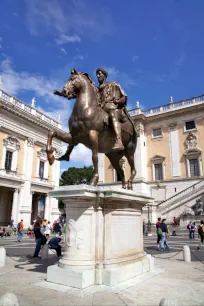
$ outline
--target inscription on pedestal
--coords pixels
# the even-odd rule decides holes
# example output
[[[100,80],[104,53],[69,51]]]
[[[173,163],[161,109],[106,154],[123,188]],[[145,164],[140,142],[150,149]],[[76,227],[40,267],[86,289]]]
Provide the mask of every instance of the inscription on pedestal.
[[[130,252],[135,252],[136,250],[141,248],[141,217],[137,215],[112,215],[112,241],[111,239],[112,247],[112,251],[113,253]]]

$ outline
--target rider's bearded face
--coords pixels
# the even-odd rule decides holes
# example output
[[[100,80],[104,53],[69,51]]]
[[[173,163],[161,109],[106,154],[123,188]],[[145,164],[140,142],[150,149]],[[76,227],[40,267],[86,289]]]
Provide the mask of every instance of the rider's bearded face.
[[[97,74],[97,76],[99,84],[101,84],[106,80],[106,76],[101,72],[103,71],[98,71]]]

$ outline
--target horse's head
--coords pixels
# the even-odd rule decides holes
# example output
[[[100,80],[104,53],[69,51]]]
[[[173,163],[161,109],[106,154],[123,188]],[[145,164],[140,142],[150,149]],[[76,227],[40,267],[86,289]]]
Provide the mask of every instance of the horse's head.
[[[71,71],[71,75],[67,82],[63,88],[61,92],[57,90],[53,92],[55,93],[54,94],[61,96],[67,97],[69,99],[77,98],[78,95],[81,90],[81,89],[85,88],[85,90],[89,90],[90,93],[91,91],[93,95],[95,95],[97,102],[99,99],[98,94],[98,90],[94,82],[90,76],[86,73],[81,72],[77,72],[76,69],[72,69]]]
[[[76,69],[72,69],[71,72],[71,77],[70,77],[62,90],[62,94],[70,99],[76,98],[78,93],[81,89],[83,84],[83,81],[81,77],[82,74],[76,71]]]

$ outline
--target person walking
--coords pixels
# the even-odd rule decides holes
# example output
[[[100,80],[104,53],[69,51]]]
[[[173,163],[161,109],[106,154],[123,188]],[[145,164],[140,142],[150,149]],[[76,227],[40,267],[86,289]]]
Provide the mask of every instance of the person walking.
[[[200,242],[198,246],[197,245],[197,250],[200,250],[202,245],[204,241],[204,221],[202,220],[201,219],[200,224],[198,228],[198,232],[200,237]]]
[[[24,228],[23,219],[20,219],[22,220],[18,223],[17,228],[18,232],[17,237],[17,241],[20,242],[21,242],[22,239],[24,234],[23,229]]]
[[[62,236],[61,235],[61,227],[59,223],[59,221],[58,219],[53,229],[54,233],[55,231],[56,237]]]
[[[187,228],[189,232],[189,239],[191,239],[191,227],[192,223],[191,220],[187,226]]]
[[[160,229],[161,222],[161,218],[158,218],[158,220],[156,224],[157,238],[157,246],[159,251],[159,245],[161,238],[161,234],[159,229]]]
[[[60,247],[59,243],[61,240],[62,239],[58,237],[54,237],[48,242],[48,246],[51,250],[52,249],[56,250],[57,256],[60,257],[61,257],[61,245]]]
[[[49,220],[46,226],[45,232],[44,233],[47,238],[48,240],[51,233],[51,224]]]
[[[161,237],[159,250],[162,252],[164,249],[164,243],[166,247],[166,251],[167,250],[169,251],[170,249],[167,241],[167,237],[168,229],[166,224],[165,223],[166,219],[163,219],[161,225],[160,223],[160,228],[162,232]]]
[[[34,229],[33,229],[35,237],[36,245],[33,257],[35,258],[39,258],[40,259],[39,255],[38,257],[41,248],[42,242],[42,241],[45,237],[44,236],[41,232],[41,226],[39,221],[36,221],[34,225]]]
[[[195,236],[195,232],[196,226],[194,221],[191,225],[190,230],[190,239],[193,239],[194,241]]]

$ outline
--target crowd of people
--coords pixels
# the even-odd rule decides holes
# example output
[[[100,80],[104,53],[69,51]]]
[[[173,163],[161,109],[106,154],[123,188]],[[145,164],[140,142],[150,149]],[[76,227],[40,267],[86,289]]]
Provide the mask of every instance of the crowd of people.
[[[64,222],[59,220],[54,221],[52,225],[51,222],[45,219],[43,220],[34,220],[32,226],[28,228],[27,233],[27,235],[31,238],[35,238],[36,245],[35,248],[33,256],[35,258],[40,258],[39,255],[40,250],[43,245],[48,244],[48,248],[55,250],[58,257],[61,257],[61,248],[60,244],[61,240],[60,236],[61,236],[65,226],[65,220]],[[11,219],[10,228],[12,228],[15,236],[17,232],[17,242],[21,242],[23,238],[24,234],[24,225],[23,220],[22,218],[15,228],[12,218]],[[0,230],[0,237],[6,237],[10,235],[10,233],[6,232],[5,228],[4,228],[1,233],[1,227]]]
[[[157,246],[158,250],[162,252],[165,250],[169,251],[170,250],[168,242],[169,235],[176,236],[176,233],[175,228],[171,234],[166,223],[166,219],[161,220],[161,218],[158,218],[158,220],[156,224],[157,240]],[[200,237],[200,242],[197,248],[197,250],[200,250],[202,243],[203,245],[204,239],[204,222],[202,219],[199,224],[198,229],[195,222],[190,221],[187,226],[188,233],[190,241],[195,239],[195,233],[197,229],[198,237],[199,239]],[[177,222],[176,218],[174,217],[173,221],[175,226],[179,225]]]

